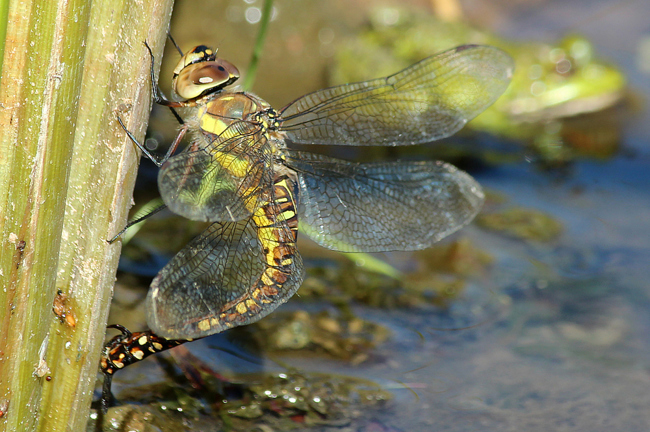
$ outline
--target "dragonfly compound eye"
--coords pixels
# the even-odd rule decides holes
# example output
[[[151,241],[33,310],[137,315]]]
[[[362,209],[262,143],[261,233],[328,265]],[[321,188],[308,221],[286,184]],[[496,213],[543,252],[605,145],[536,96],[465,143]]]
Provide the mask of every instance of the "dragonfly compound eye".
[[[223,59],[215,59],[211,61],[202,61],[190,64],[185,66],[174,79],[173,84],[174,91],[183,99],[188,100],[219,90],[231,84],[239,78],[239,71],[235,66]]]
[[[216,60],[216,51],[204,45],[200,45],[195,47],[184,55],[181,58],[175,67],[173,73],[175,78],[184,68],[192,64],[203,62],[208,62]]]

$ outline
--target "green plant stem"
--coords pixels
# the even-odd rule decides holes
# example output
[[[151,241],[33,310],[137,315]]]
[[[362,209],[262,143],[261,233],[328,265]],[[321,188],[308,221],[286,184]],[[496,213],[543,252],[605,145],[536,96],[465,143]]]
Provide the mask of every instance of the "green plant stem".
[[[120,248],[105,241],[124,225],[137,169],[138,154],[115,120],[118,111],[135,134],[142,136],[150,109],[149,60],[142,41],[147,40],[160,57],[172,6],[172,0],[94,0],[10,0],[6,7],[4,50],[0,88],[0,232],[0,368],[0,406],[5,412],[0,421],[0,431],[78,431],[86,428]]]
[[[243,85],[243,89],[247,91],[251,89],[255,80],[259,59],[261,55],[266,37],[268,27],[271,17],[273,2],[273,0],[265,0],[263,7],[259,28],[255,44],[249,65]]]

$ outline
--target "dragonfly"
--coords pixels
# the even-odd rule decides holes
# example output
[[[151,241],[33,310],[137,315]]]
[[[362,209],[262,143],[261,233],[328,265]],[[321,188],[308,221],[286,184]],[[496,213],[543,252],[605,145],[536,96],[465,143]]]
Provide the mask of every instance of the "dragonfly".
[[[172,108],[187,108],[189,113],[166,155],[159,161],[124,128],[143,153],[159,165],[158,185],[163,202],[172,212],[192,220],[212,222],[154,277],[145,303],[149,331],[132,333],[118,325],[122,333],[107,344],[100,365],[107,378],[119,369],[164,349],[262,319],[296,293],[304,278],[304,265],[296,244],[299,228],[321,246],[343,252],[409,251],[426,248],[472,221],[485,199],[480,185],[468,174],[447,163],[436,161],[409,161],[358,163],[291,149],[291,144],[358,146],[397,146],[427,143],[452,135],[494,102],[507,89],[515,64],[505,52],[491,46],[465,45],[431,56],[393,75],[377,79],[327,88],[302,96],[277,111],[255,94],[231,86],[239,77],[239,69],[202,44],[185,53],[174,70],[173,89],[179,101],[168,100],[155,85],[155,101]],[[175,151],[188,132],[192,139],[183,151]]]

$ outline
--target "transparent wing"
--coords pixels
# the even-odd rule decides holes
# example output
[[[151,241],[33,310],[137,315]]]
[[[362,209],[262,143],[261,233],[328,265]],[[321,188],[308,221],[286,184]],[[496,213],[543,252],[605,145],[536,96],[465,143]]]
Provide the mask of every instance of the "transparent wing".
[[[188,150],[172,157],[164,164],[159,173],[158,182],[160,193],[166,205],[175,213],[193,220],[204,221],[232,221],[241,220],[250,216],[258,206],[259,196],[266,191],[259,185],[271,185],[272,175],[272,165],[269,146],[266,139],[260,132],[258,126],[244,121],[234,123],[213,141],[201,146],[191,145]]]
[[[176,255],[159,273],[153,281],[147,297],[147,321],[151,329],[157,334],[168,339],[193,339],[217,333],[229,328],[254,322],[266,316],[287,300],[297,291],[305,275],[301,257],[296,249],[292,232],[284,223],[274,230],[260,229],[250,220],[234,222],[214,223]],[[270,265],[263,252],[268,245],[289,240],[284,246],[291,259],[285,254],[283,264]]]
[[[332,87],[308,94],[291,103],[280,112],[283,122],[281,129],[286,132],[290,141],[307,144],[374,145],[406,145],[429,142],[452,135],[494,102],[507,89],[514,67],[513,59],[507,54],[496,48],[488,46],[464,45],[444,52],[426,59],[392,76],[369,81]]]
[[[402,162],[358,164],[303,152],[289,152],[286,164],[298,173],[299,200],[298,213],[301,230],[322,246],[344,252],[375,252],[395,250],[416,250],[426,248],[470,222],[479,211],[484,198],[480,185],[468,174],[448,164],[441,162]]]

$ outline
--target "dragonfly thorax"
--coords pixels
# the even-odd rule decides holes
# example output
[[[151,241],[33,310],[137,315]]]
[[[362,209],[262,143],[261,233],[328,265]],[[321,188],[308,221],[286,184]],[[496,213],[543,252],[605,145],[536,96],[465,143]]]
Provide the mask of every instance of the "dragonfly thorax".
[[[263,129],[268,130],[277,130],[280,126],[280,116],[278,112],[270,107],[264,110],[256,112],[253,116],[253,121],[259,123]]]
[[[267,102],[253,94],[245,92],[225,92],[214,95],[207,103],[199,106],[198,114],[199,126],[204,132],[218,136],[234,122],[243,120],[258,123],[263,129],[272,129],[277,127],[277,121],[278,115],[276,111],[272,109]]]

